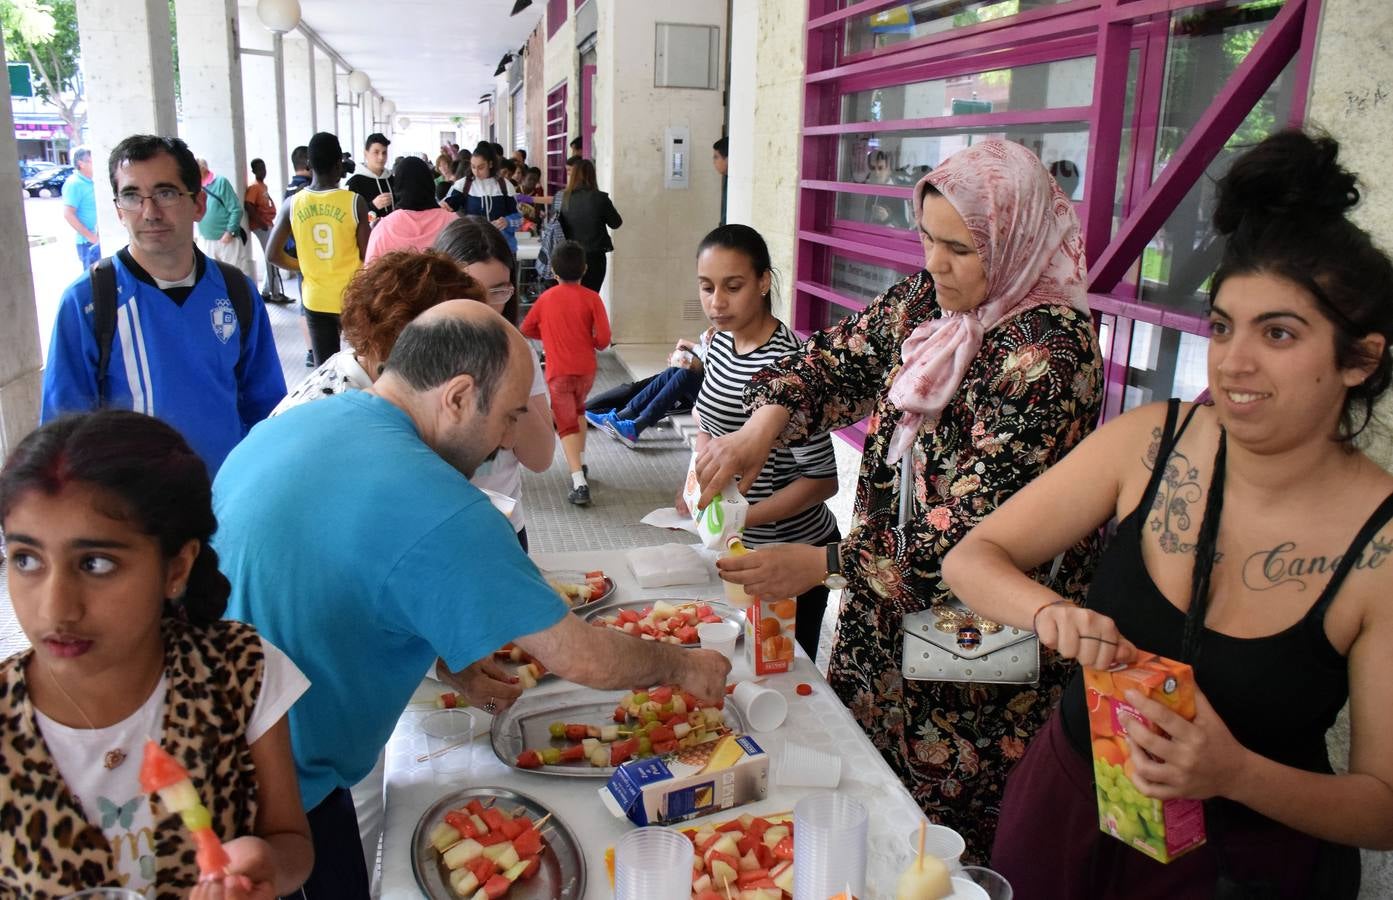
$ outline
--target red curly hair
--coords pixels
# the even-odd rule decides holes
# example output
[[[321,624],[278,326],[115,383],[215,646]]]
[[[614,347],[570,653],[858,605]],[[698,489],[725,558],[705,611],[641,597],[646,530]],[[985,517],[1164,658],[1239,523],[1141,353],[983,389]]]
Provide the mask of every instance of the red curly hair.
[[[405,326],[427,309],[447,300],[468,299],[484,302],[486,298],[485,288],[467,274],[462,266],[447,254],[435,250],[387,252],[355,274],[343,293],[341,323],[344,338],[357,352],[385,360]]]

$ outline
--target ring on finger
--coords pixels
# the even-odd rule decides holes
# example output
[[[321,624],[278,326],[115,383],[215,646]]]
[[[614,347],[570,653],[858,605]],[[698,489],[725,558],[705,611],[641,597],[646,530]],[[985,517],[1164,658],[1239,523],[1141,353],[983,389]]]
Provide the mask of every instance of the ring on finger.
[[[490,714],[496,713],[498,708],[494,698],[490,698],[482,707],[484,711]]]

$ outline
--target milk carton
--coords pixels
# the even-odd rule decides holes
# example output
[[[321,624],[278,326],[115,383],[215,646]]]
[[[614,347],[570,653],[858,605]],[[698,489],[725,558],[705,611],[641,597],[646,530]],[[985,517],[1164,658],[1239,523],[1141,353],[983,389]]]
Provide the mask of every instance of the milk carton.
[[[697,532],[704,546],[710,549],[724,550],[730,538],[738,536],[743,531],[749,507],[748,500],[739,492],[737,483],[733,481],[714,496],[706,508],[698,511],[697,504],[702,492],[696,476],[697,453],[693,452],[684,486],[683,496],[697,527]]]
[[[1156,730],[1124,697],[1129,689],[1169,707],[1188,720],[1195,718],[1195,683],[1191,666],[1152,654],[1141,654],[1133,663],[1106,670],[1083,669],[1099,813],[1100,829],[1164,864],[1206,842],[1206,835],[1202,801],[1190,799],[1157,800],[1143,796],[1132,781],[1132,762],[1123,723],[1136,722]]]

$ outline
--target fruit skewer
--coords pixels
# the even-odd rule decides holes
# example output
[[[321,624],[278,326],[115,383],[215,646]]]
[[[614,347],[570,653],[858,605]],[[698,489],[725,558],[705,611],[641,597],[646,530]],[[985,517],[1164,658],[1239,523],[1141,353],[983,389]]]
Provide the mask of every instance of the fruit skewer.
[[[196,861],[200,871],[200,882],[224,878],[230,860],[221,842],[211,826],[211,814],[202,802],[185,768],[153,740],[146,740],[139,778],[142,790],[149,794],[158,794],[161,804],[170,812],[178,814],[197,846]]]

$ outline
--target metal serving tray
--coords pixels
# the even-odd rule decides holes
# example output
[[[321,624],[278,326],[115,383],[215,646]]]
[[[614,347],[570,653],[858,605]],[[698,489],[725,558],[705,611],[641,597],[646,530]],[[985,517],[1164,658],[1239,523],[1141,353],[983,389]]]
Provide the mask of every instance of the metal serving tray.
[[[614,724],[613,715],[616,706],[626,691],[600,691],[578,686],[573,689],[537,696],[530,692],[526,693],[510,708],[493,718],[490,734],[491,745],[498,759],[506,765],[519,771],[570,777],[607,778],[615,771],[615,767],[595,767],[585,762],[569,763],[562,765],[546,765],[533,769],[519,769],[515,764],[518,755],[525,749],[543,749],[553,746],[565,746],[565,741],[553,741],[549,729],[550,724],[556,721],[602,725]],[[726,703],[723,711],[727,726],[737,733],[747,732],[747,724],[734,703]]]
[[[550,810],[532,797],[505,788],[484,786],[461,789],[442,798],[423,814],[414,831],[412,842],[412,867],[418,885],[429,900],[459,900],[449,886],[448,875],[440,854],[430,843],[429,834],[449,810],[464,806],[471,798],[513,813],[522,808],[536,821],[549,814]],[[516,882],[508,893],[508,900],[578,900],[584,896],[586,884],[586,870],[581,846],[571,830],[553,814],[541,830],[544,841],[539,873],[532,880]]]
[[[698,604],[709,606],[713,613],[737,627],[737,642],[743,639],[745,620],[744,613],[719,600],[699,600],[663,598],[665,602],[677,607]],[[582,614],[585,621],[592,622],[599,617],[613,617],[623,610],[631,610],[636,613],[652,607],[659,600],[650,599],[616,603],[598,607],[589,603]],[[689,649],[700,647],[699,643],[679,645]]]
[[[607,575],[603,578],[607,586],[605,591],[588,601],[571,606],[571,611],[578,614],[599,607],[614,597],[617,587],[612,577]],[[543,577],[550,581],[556,581],[573,584],[583,584],[585,580],[584,573],[579,571],[567,570],[554,571],[542,570]]]

